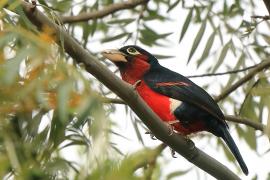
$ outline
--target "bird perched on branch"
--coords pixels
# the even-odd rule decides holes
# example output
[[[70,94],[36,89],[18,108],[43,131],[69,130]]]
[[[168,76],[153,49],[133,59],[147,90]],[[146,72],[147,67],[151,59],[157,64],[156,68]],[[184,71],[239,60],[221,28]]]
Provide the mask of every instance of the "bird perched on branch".
[[[138,93],[154,112],[165,122],[171,125],[175,131],[183,135],[194,133],[201,131],[207,131],[223,139],[237,160],[243,172],[247,175],[248,173],[248,169],[235,143],[228,130],[228,126],[222,112],[217,104],[207,92],[187,78],[160,65],[157,60],[152,54],[137,46],[125,46],[118,50],[106,50],[102,52],[103,56],[112,61],[119,69],[123,80],[132,85],[135,85]]]

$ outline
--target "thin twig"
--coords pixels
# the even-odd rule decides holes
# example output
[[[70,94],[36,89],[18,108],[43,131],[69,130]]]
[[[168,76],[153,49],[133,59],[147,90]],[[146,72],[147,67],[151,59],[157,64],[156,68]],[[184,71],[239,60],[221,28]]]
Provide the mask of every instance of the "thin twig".
[[[86,21],[94,19],[102,18],[106,16],[114,13],[121,10],[127,9],[131,9],[139,5],[147,3],[150,0],[130,0],[128,1],[122,2],[109,5],[105,7],[101,10],[97,10],[92,12],[88,12],[82,13],[76,16],[62,16],[61,19],[63,23],[72,23]]]
[[[261,16],[257,15],[253,15],[252,17],[251,15],[251,18],[258,19],[266,20],[270,20],[270,16],[269,15]]]
[[[270,67],[270,60],[267,60],[263,61],[259,64],[246,75],[236,82],[231,86],[227,88],[218,96],[214,98],[217,102],[225,98],[231,93],[239,87],[248,81],[252,78],[254,78],[255,75],[265,69]]]
[[[235,122],[235,123],[244,124],[255,129],[256,130],[264,131],[264,127],[266,127],[262,124],[257,122],[255,122],[249,119],[245,118],[238,117],[230,115],[225,115],[225,119],[228,121]]]
[[[210,73],[206,74],[194,75],[187,76],[185,77],[192,78],[202,77],[217,76],[231,74],[237,73],[249,70],[250,69],[257,67],[258,64],[255,64],[255,65],[247,67],[242,69],[234,70],[229,71],[220,73]]]

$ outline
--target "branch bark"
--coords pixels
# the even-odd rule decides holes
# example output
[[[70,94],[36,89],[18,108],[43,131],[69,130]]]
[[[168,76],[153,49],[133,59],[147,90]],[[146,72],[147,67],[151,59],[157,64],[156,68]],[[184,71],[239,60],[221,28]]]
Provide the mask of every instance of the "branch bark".
[[[147,3],[150,0],[131,0],[123,2],[119,3],[116,3],[103,8],[102,10],[92,11],[94,12],[88,12],[82,13],[76,16],[63,16],[61,17],[61,21],[64,23],[73,23],[77,22],[86,21],[94,19],[102,18],[106,16],[114,13],[121,10],[127,9],[131,9],[139,5]]]
[[[162,141],[191,162],[217,179],[226,179],[235,180],[240,178],[226,167],[202,151],[196,148],[193,142],[180,135],[174,133],[171,136],[168,132],[168,128],[160,119],[146,104],[131,87],[124,83],[93,56],[81,46],[66,32],[60,27],[54,23],[40,11],[27,2],[21,1],[21,5],[29,20],[41,30],[43,26],[48,26],[54,31],[57,39],[56,42],[61,46],[60,35],[63,42],[65,51],[75,60],[79,63],[83,63],[85,66],[87,71],[96,77],[101,82],[114,92],[121,98],[125,100],[130,107],[153,133],[158,139]]]

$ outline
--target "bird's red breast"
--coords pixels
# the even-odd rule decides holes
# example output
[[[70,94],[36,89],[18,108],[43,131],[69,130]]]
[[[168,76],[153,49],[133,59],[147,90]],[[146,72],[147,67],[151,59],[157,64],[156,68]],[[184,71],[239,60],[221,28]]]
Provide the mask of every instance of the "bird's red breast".
[[[136,83],[137,81],[141,80],[141,82],[136,86],[136,90],[138,93],[142,98],[155,113],[165,122],[172,125],[176,131],[182,134],[182,135],[186,135],[200,131],[204,130],[204,125],[202,121],[196,121],[187,128],[182,126],[178,120],[176,118],[173,113],[175,109],[177,104],[177,100],[176,100],[155,92],[145,83],[140,74],[136,72],[137,68],[135,69],[125,69],[130,71],[121,72],[122,79],[132,85]],[[139,65],[143,68],[148,68],[142,64]],[[178,106],[182,103],[179,101]]]

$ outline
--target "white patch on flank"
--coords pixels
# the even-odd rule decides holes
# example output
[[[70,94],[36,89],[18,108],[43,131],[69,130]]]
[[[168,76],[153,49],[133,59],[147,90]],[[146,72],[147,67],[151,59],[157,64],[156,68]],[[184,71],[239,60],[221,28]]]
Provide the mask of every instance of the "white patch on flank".
[[[173,113],[176,108],[181,105],[182,102],[178,100],[172,98],[168,99],[170,100],[170,111]]]

